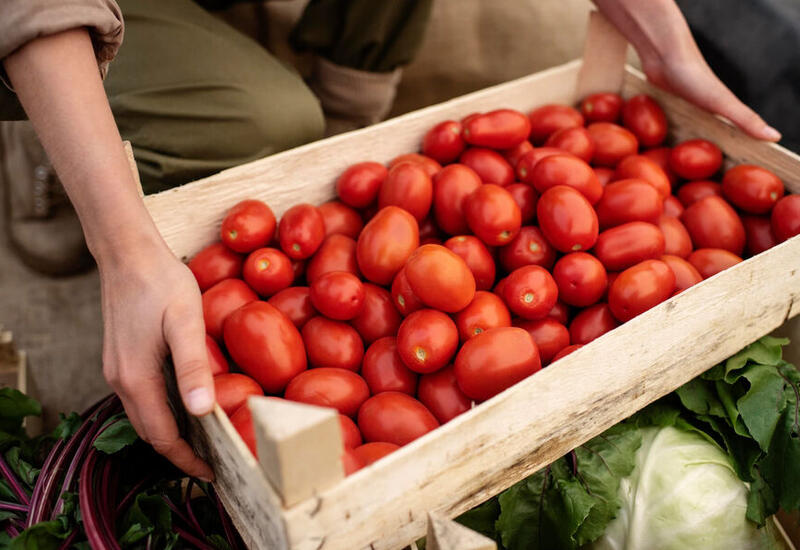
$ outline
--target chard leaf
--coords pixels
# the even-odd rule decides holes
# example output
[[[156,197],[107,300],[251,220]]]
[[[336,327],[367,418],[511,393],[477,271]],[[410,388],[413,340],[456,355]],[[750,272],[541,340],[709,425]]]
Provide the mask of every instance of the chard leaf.
[[[214,548],[217,550],[232,550],[226,539],[220,535],[213,534],[206,537],[206,541]]]
[[[154,528],[150,527],[144,528],[140,523],[133,523],[128,526],[128,528],[118,541],[121,547],[125,548],[133,545],[151,534]]]
[[[497,531],[501,536],[503,546],[508,550],[515,550],[555,548],[557,543],[549,537],[553,532],[550,525],[544,525],[547,520],[544,511],[546,495],[550,481],[550,468],[548,467],[519,482],[501,494],[498,499],[501,511],[496,524]]]
[[[109,426],[98,436],[93,445],[97,449],[107,454],[113,454],[130,445],[138,439],[138,435],[130,422],[127,418],[118,419],[112,420]]]
[[[750,383],[750,387],[746,394],[737,401],[737,407],[743,421],[747,428],[749,433],[758,443],[763,452],[768,452],[769,447],[782,412],[786,407],[786,382],[776,367],[762,365],[756,365],[747,369],[743,376]]]
[[[63,413],[59,413],[60,422],[56,427],[51,434],[52,437],[56,439],[67,439],[79,429],[83,422],[79,414],[75,412],[73,412],[68,415],[64,415]]]
[[[16,494],[12,490],[6,481],[0,478],[0,500],[15,502],[17,498]]]
[[[677,389],[676,392],[683,406],[697,414],[721,417],[725,417],[725,410],[716,393],[714,383],[698,378],[696,378]]]
[[[500,505],[497,498],[493,498],[455,518],[457,522],[494,540],[497,540],[498,536],[495,524],[500,514]]]
[[[782,346],[787,345],[790,341],[785,338],[775,338],[767,336],[757,341],[752,343],[736,354],[725,361],[725,381],[730,384],[735,383],[742,374],[738,372],[746,366],[749,362],[762,365],[776,365],[781,362],[782,354]]]
[[[20,448],[18,447],[14,447],[5,453],[5,457],[10,467],[23,483],[24,483],[30,487],[32,487],[41,469],[34,467],[28,462],[21,457]]]
[[[778,500],[771,486],[765,481],[757,467],[754,471],[754,481],[751,483],[748,495],[746,518],[760,526],[764,525],[769,517],[778,511]]]
[[[64,540],[68,537],[70,533],[62,529],[62,525],[59,521],[53,520],[38,523],[26,529],[18,536],[12,539],[8,547],[11,550],[58,550]]]
[[[745,437],[751,437],[745,424],[742,420],[737,407],[737,399],[744,394],[744,390],[734,385],[727,384],[720,380],[714,382],[715,388],[720,401],[725,409],[726,417],[730,425],[738,435]]]
[[[19,512],[15,512],[6,510],[0,510],[0,522],[2,522],[9,519],[17,517],[18,513]]]

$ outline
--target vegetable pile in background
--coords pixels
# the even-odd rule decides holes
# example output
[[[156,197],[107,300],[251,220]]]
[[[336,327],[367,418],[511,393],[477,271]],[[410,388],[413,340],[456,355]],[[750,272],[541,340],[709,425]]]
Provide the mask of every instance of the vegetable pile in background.
[[[187,478],[138,438],[116,396],[109,396],[80,415],[73,413],[65,418],[52,433],[32,438],[25,434],[22,421],[26,416],[41,415],[41,406],[35,401],[10,387],[0,390],[0,548],[12,550],[40,550],[77,549],[112,550],[126,548],[232,550],[244,548],[211,485]]]
[[[788,340],[764,337],[709,371],[485,503],[459,517],[458,521],[495,539],[506,550],[573,549],[586,546],[595,550],[665,550],[674,548],[733,549],[782,548],[768,520],[780,507],[787,511],[800,509],[800,371],[780,358]]]

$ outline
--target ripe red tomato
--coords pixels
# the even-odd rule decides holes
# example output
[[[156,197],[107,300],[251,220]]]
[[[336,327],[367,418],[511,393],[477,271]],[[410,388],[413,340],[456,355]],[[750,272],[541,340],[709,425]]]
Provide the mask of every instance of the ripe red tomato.
[[[695,267],[701,276],[706,279],[742,261],[742,258],[725,249],[713,248],[702,248],[694,251],[688,258],[688,262]]]
[[[663,215],[678,218],[683,214],[684,208],[678,198],[673,195],[671,195],[665,199],[663,205]]]
[[[654,99],[647,95],[643,94],[629,98],[625,103],[622,109],[622,120],[625,127],[631,130],[641,144],[646,147],[655,147],[660,145],[666,137],[668,126],[666,117],[662,109]]]
[[[391,294],[386,289],[370,283],[364,283],[365,298],[363,307],[360,313],[349,322],[358,331],[364,342],[368,344],[383,337],[395,335],[401,322],[401,317],[394,305]]]
[[[466,264],[474,276],[476,289],[479,290],[490,290],[494,283],[496,272],[496,268],[494,260],[490,251],[478,238],[470,235],[461,235],[448,239],[444,244],[444,246],[463,259]]]
[[[357,238],[364,224],[360,214],[352,208],[338,201],[330,201],[319,206],[318,209],[323,219],[326,237],[336,234],[344,235],[353,239]]]
[[[591,204],[595,204],[603,194],[603,188],[592,168],[581,159],[571,155],[551,155],[539,161],[534,168],[531,177],[531,181],[536,190],[542,193],[551,188],[558,185],[565,185],[573,188],[580,192]]]
[[[256,293],[243,281],[239,279],[226,279],[214,285],[202,294],[202,306],[206,332],[216,340],[221,342],[223,335],[223,323],[231,313],[246,304],[258,300]]]
[[[515,314],[526,319],[538,319],[546,317],[556,303],[558,296],[558,288],[555,281],[548,271],[540,266],[531,265],[522,267],[510,273],[506,280],[502,296],[509,309]]]
[[[511,326],[511,317],[508,309],[500,297],[488,291],[477,291],[473,300],[468,306],[456,314],[454,318],[461,342],[465,341],[491,328]]]
[[[607,303],[598,303],[579,312],[572,321],[569,328],[570,341],[574,344],[584,345],[619,326],[619,324],[613,316]]]
[[[675,289],[673,295],[678,294],[684,290],[702,281],[704,279],[694,266],[686,260],[677,256],[664,254],[660,259],[670,267],[674,274],[676,279]]]
[[[321,313],[330,319],[341,320],[350,320],[357,316],[363,309],[365,300],[365,291],[360,279],[351,273],[340,271],[335,271],[321,275],[310,285],[310,298],[313,306]]]
[[[201,292],[206,290],[215,284],[227,278],[236,278],[241,277],[243,261],[242,256],[232,251],[220,241],[210,245],[203,249],[188,262],[188,266],[196,279]]]
[[[380,285],[388,285],[412,253],[419,245],[418,225],[414,217],[406,211],[396,206],[389,206],[382,209],[366,224],[357,241],[357,262],[362,274],[367,280]]]
[[[570,337],[569,332],[565,326],[557,320],[551,317],[537,320],[523,320],[518,322],[514,325],[527,331],[536,344],[539,351],[540,358],[543,365],[547,365],[557,353],[570,344]]]
[[[387,391],[396,391],[408,394],[413,396],[416,392],[418,375],[412,371],[404,364],[397,351],[396,337],[387,336],[373,342],[367,350],[365,354],[361,373],[367,383],[372,395]]]
[[[442,424],[469,410],[473,401],[463,393],[458,386],[452,364],[436,372],[423,375],[420,379],[418,393],[418,398]]]
[[[240,407],[246,404],[249,396],[254,395],[263,395],[264,393],[262,389],[257,382],[250,377],[239,373],[226,373],[215,376],[213,380],[215,392],[216,401],[227,415],[231,415]]]
[[[521,213],[521,225],[533,223],[536,215],[536,206],[538,199],[538,193],[529,185],[522,183],[514,183],[504,188],[509,192],[519,208]]]
[[[615,124],[619,119],[623,104],[623,100],[618,94],[612,93],[596,93],[588,96],[582,100],[580,107],[581,112],[588,123],[599,122],[610,122]]]
[[[656,224],[663,212],[663,198],[653,186],[641,179],[627,179],[613,182],[605,187],[603,196],[596,206],[597,216],[601,227],[605,229],[633,221],[641,221]]]
[[[358,425],[365,439],[370,442],[387,442],[402,446],[416,439],[438,427],[439,423],[433,415],[423,404],[407,394],[396,392],[384,392],[373,396],[364,403],[358,413]]]
[[[722,191],[726,199],[745,212],[756,214],[764,214],[769,212],[784,194],[784,187],[782,182],[773,172],[757,166],[749,165],[738,165],[727,171],[722,180]]]
[[[422,374],[436,371],[448,363],[456,351],[458,344],[458,331],[456,325],[450,317],[440,311],[429,309],[421,309],[411,314],[401,323],[397,336],[397,351],[405,365],[413,371]]]
[[[544,143],[550,135],[563,128],[580,127],[584,125],[584,119],[580,112],[570,106],[557,104],[549,104],[540,107],[529,113],[531,128],[530,139],[535,146]]]
[[[344,322],[332,320],[319,316],[311,319],[302,327],[302,337],[311,367],[330,367],[358,371],[361,365],[364,353],[364,347],[363,342],[355,329]]]
[[[501,327],[485,331],[464,343],[455,360],[455,374],[459,388],[467,396],[477,401],[484,401],[540,370],[541,363],[537,346],[526,330],[516,327]]]
[[[551,363],[554,363],[573,352],[579,349],[584,346],[581,344],[574,344],[562,349],[553,359]]]
[[[677,193],[678,198],[685,208],[700,200],[709,196],[715,196],[722,197],[722,187],[719,183],[707,180],[699,180],[686,183],[680,187]]]
[[[569,306],[558,300],[554,306],[548,314],[548,317],[556,320],[560,323],[564,325],[568,324],[570,313]],[[609,278],[609,285],[611,281],[610,278],[612,274],[608,274]]]
[[[256,439],[251,412],[248,406],[243,406],[238,409],[230,416],[230,420],[234,428],[238,433],[241,438],[254,457],[258,458]]]
[[[539,228],[532,226],[524,226],[512,241],[499,249],[499,260],[505,270],[510,272],[526,265],[539,265],[548,269],[552,267],[555,261],[556,251],[545,238]]]
[[[238,203],[229,210],[221,225],[221,240],[229,249],[242,253],[247,253],[267,245],[272,239],[274,235],[276,224],[275,216],[269,206],[259,200],[245,200]]]
[[[595,151],[592,159],[594,164],[604,166],[614,167],[625,157],[636,154],[638,149],[638,142],[636,136],[628,130],[614,123],[602,122],[596,122],[589,125],[587,129],[595,145]]]
[[[440,241],[442,236],[439,228],[430,215],[419,223],[419,234],[421,243],[424,241]],[[429,244],[426,242],[422,244]]]
[[[422,141],[422,153],[440,163],[445,164],[453,162],[462,153],[466,146],[465,142],[461,135],[462,129],[461,123],[456,121],[448,120],[440,123],[436,125],[427,132]]]
[[[422,166],[425,170],[429,177],[433,178],[441,169],[442,167],[437,161],[427,156],[416,153],[407,153],[394,158],[389,164],[389,170],[402,163],[409,162]]]
[[[254,251],[247,257],[243,269],[243,277],[246,283],[261,296],[268,297],[290,286],[294,279],[294,272],[289,257],[279,250],[274,248],[262,248]]]
[[[656,259],[665,253],[665,240],[664,235],[658,226],[644,222],[631,222],[611,228],[599,234],[594,253],[605,268],[610,271],[620,271],[648,259]]]
[[[671,186],[673,186],[677,183],[678,179],[677,175],[672,170],[670,166],[671,148],[667,147],[659,147],[657,148],[649,149],[642,152],[642,155],[657,163],[662,169],[668,178]]]
[[[486,244],[490,246],[500,246],[508,243],[516,236],[521,226],[521,212],[511,194],[502,187],[492,184],[484,184],[478,188],[465,199],[464,206],[464,214],[468,225],[472,232]]]
[[[608,304],[614,317],[624,323],[667,299],[671,296],[675,287],[675,275],[666,263],[662,261],[649,259],[642,262],[621,272],[611,286],[608,293]]]
[[[342,271],[358,276],[359,272],[356,257],[356,241],[344,235],[335,234],[327,237],[317,251],[308,262],[306,270],[306,278],[310,285],[324,274],[336,271]]]
[[[689,233],[695,248],[722,248],[730,251],[737,255],[741,255],[745,241],[745,233],[741,220],[732,207],[722,198],[715,196],[711,196],[698,201],[687,207],[680,219]]]
[[[614,178],[615,170],[611,168],[605,167],[593,167],[596,176],[602,187],[604,187],[610,183]]]
[[[353,449],[359,446],[363,443],[363,440],[360,432],[354,421],[349,417],[340,413],[339,416],[340,426],[342,434],[343,445],[345,449]]]
[[[774,235],[778,242],[782,242],[796,235],[800,234],[800,195],[795,194],[782,197],[776,204],[771,213],[771,223]]]
[[[353,453],[363,465],[362,467],[366,467],[400,448],[400,446],[392,443],[382,442],[373,442],[369,443],[366,443],[352,450]]]
[[[357,455],[354,448],[345,448],[341,456],[342,465],[346,477],[367,466],[359,455]]]
[[[571,154],[554,147],[538,147],[522,155],[519,159],[516,165],[516,173],[519,179],[523,182],[531,184],[532,182],[531,176],[534,168],[537,163],[544,158],[554,155],[558,155]]]
[[[317,208],[309,204],[298,204],[286,211],[281,219],[278,228],[278,236],[281,248],[290,258],[298,260],[304,259],[313,255],[322,243],[325,237],[325,228],[322,216]]]
[[[524,140],[514,147],[500,152],[509,163],[510,163],[512,167],[516,167],[521,157],[534,149],[532,144],[528,141]]]
[[[682,142],[671,149],[670,166],[677,175],[686,179],[693,180],[708,179],[719,170],[722,164],[722,153],[716,145],[704,139],[693,139]]]
[[[605,294],[607,287],[607,274],[603,264],[599,259],[585,252],[575,252],[567,254],[557,261],[553,270],[553,276],[558,289],[557,297],[566,304],[582,307],[585,307],[595,303]],[[602,246],[599,238],[596,248]]]
[[[312,318],[318,314],[311,303],[310,296],[310,289],[307,287],[289,287],[273,295],[268,302],[284,314],[299,330]]]
[[[427,306],[446,312],[454,312],[459,311],[468,305],[474,296],[476,286],[474,277],[466,263],[462,258],[444,246],[432,244],[420,246],[409,258],[404,268],[406,277],[415,295]]]
[[[405,273],[404,267],[398,273],[392,284],[391,291],[393,303],[398,310],[403,316],[407,316],[417,310],[421,309],[425,306],[420,299],[415,295],[409,283]]]
[[[375,162],[367,161],[350,166],[338,177],[336,184],[337,194],[342,202],[354,208],[365,208],[374,202],[381,186],[388,173],[387,167]]]
[[[291,380],[286,389],[285,396],[287,400],[336,409],[341,415],[353,416],[357,413],[359,408],[370,396],[369,388],[363,378],[356,373],[346,369],[338,368],[315,368],[301,373]]]
[[[688,257],[693,249],[692,241],[688,232],[685,227],[678,218],[673,217],[663,214],[659,220],[659,226],[665,243],[664,254],[672,255],[684,258]]]
[[[390,205],[397,206],[404,209],[413,215],[418,222],[422,221],[428,214],[433,200],[433,186],[431,178],[422,166],[416,163],[406,162],[396,165],[392,168],[381,186],[378,197],[378,207],[382,209]]]
[[[441,229],[446,233],[453,235],[467,232],[468,228],[463,210],[466,197],[482,185],[482,181],[476,172],[463,164],[452,164],[443,168],[434,179],[433,209],[436,222]]]
[[[623,159],[617,166],[614,175],[614,180],[619,180],[637,178],[646,181],[655,187],[661,196],[666,199],[671,193],[671,185],[667,176],[659,165],[649,158],[643,155],[632,155]]]
[[[589,202],[581,193],[570,187],[562,185],[558,185],[547,190],[540,197],[537,207],[537,216],[542,233],[555,249],[564,252],[587,250],[594,246],[599,232],[597,215]]]
[[[507,149],[515,146],[527,139],[531,129],[529,118],[519,111],[508,109],[500,109],[473,117],[463,124],[462,137],[468,143],[475,146],[497,149]]]
[[[460,163],[465,165],[475,171],[484,183],[491,183],[502,186],[508,185],[514,181],[514,169],[502,155],[491,149],[473,147],[465,150],[460,157]]]
[[[228,362],[217,343],[210,335],[206,334],[206,348],[208,361],[212,376],[230,372]]]
[[[588,131],[582,127],[574,127],[572,128],[563,128],[550,135],[544,145],[548,147],[553,147],[568,152],[586,162],[590,162],[594,153],[594,143]]]
[[[746,250],[749,255],[756,255],[776,245],[777,241],[772,230],[770,219],[768,216],[762,216],[744,215],[741,219],[745,230],[746,240]]]
[[[297,329],[284,314],[266,302],[254,301],[243,306],[232,313],[224,322],[224,338],[227,349],[236,364],[247,374],[256,380],[267,393],[280,393],[290,380],[306,369],[307,365],[303,341]]]

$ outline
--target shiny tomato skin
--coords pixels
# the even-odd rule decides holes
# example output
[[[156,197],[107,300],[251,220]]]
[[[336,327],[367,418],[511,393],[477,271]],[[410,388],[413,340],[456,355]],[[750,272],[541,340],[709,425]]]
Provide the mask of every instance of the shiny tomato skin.
[[[391,295],[386,289],[370,283],[363,283],[365,294],[364,306],[359,314],[349,322],[356,329],[367,345],[386,336],[393,336],[397,331],[402,320],[400,314],[395,307]]]
[[[757,166],[749,165],[738,165],[727,171],[722,180],[722,191],[726,199],[743,211],[754,214],[767,214],[784,194],[784,187],[782,182],[773,172]]]
[[[441,164],[447,164],[456,160],[466,147],[466,144],[462,136],[462,124],[457,121],[448,120],[437,124],[426,133],[423,139],[421,149],[423,154],[431,158]]]
[[[344,451],[341,456],[342,466],[346,477],[351,475],[366,466],[366,465],[362,458],[358,455],[356,453],[354,448],[349,448],[345,447]]]
[[[541,362],[537,346],[526,330],[516,327],[501,327],[485,331],[464,343],[455,360],[455,375],[459,387],[464,394],[477,401],[485,401],[541,369]]]
[[[400,446],[392,443],[382,442],[373,442],[369,443],[366,443],[357,447],[351,452],[360,460],[364,467],[368,466],[373,463],[400,448]]]
[[[381,186],[378,197],[378,207],[382,209],[390,205],[397,206],[406,210],[411,213],[419,223],[428,215],[433,201],[433,184],[431,178],[420,164],[405,162],[391,168],[388,175]]]
[[[412,371],[404,364],[397,351],[397,339],[393,336],[387,336],[373,342],[367,350],[364,357],[361,373],[370,389],[371,395],[387,391],[396,391],[415,396],[417,385],[418,375]]]
[[[584,252],[568,253],[556,262],[552,274],[558,288],[558,299],[567,304],[580,307],[586,307],[595,303],[602,298],[607,288],[607,272],[602,262],[596,257]]]
[[[738,256],[742,254],[745,242],[745,231],[740,218],[733,208],[722,198],[715,196],[711,196],[700,200],[687,207],[680,219],[689,233],[695,248],[722,248],[730,251]]]
[[[318,209],[323,219],[326,238],[336,234],[343,235],[355,240],[363,227],[364,223],[359,213],[353,208],[338,201],[329,201],[319,206]]]
[[[504,186],[508,185],[514,181],[514,170],[510,163],[499,153],[491,149],[473,147],[465,150],[460,157],[459,163],[467,166],[477,173],[481,180],[485,183],[492,183],[500,186]]]
[[[363,440],[360,432],[354,421],[350,417],[340,413],[339,416],[340,426],[342,434],[343,445],[345,449],[353,449],[359,446],[363,443]]]
[[[529,118],[521,112],[510,109],[498,109],[472,118],[463,124],[462,134],[463,140],[474,146],[485,147],[495,149],[506,149],[514,147],[527,139],[530,133],[531,127]]]
[[[433,212],[438,226],[446,233],[453,235],[467,232],[468,228],[463,211],[466,197],[482,185],[482,181],[476,172],[463,164],[452,164],[443,168],[434,179]]]
[[[464,203],[464,214],[468,225],[472,232],[486,244],[490,246],[500,246],[508,243],[516,236],[521,226],[521,212],[513,197],[503,187],[492,184],[484,184],[468,196]]]
[[[248,398],[252,395],[263,395],[264,393],[262,389],[256,381],[250,377],[239,373],[225,373],[217,375],[213,378],[216,401],[227,415],[231,415],[240,407],[246,404]]]
[[[618,94],[612,93],[596,93],[588,96],[581,101],[580,109],[587,123],[600,122],[607,122],[616,123],[619,119],[622,109],[624,101]]]
[[[532,176],[533,170],[538,162],[544,158],[554,155],[563,155],[568,153],[560,149],[553,147],[538,147],[522,155],[518,160],[516,167],[516,173],[519,180],[525,183],[532,184]]]
[[[251,302],[258,300],[257,294],[243,281],[239,279],[226,279],[211,287],[202,294],[202,306],[206,332],[218,342],[222,342],[223,332],[223,323],[229,315],[240,307]]]
[[[665,253],[665,240],[664,235],[658,226],[644,222],[630,222],[609,229],[600,233],[593,252],[597,258],[608,271],[621,271],[648,259],[657,259]]]
[[[364,353],[364,347],[363,342],[355,329],[344,322],[332,320],[319,316],[311,319],[303,326],[302,337],[308,356],[308,361],[311,367],[320,368],[328,367],[358,371],[361,365]]]
[[[574,318],[570,324],[569,329],[570,341],[574,344],[584,345],[619,326],[619,324],[613,316],[607,303],[598,303],[579,312]]]
[[[492,328],[511,326],[511,317],[508,309],[500,297],[488,291],[478,291],[470,304],[455,315],[454,319],[458,330],[460,341],[464,342],[485,331]]]
[[[305,272],[307,282],[311,284],[324,274],[336,271],[343,271],[358,276],[359,272],[356,256],[357,245],[355,240],[347,236],[336,234],[327,237],[313,256],[308,261]]]
[[[453,366],[449,365],[439,371],[423,375],[420,379],[418,391],[418,399],[424,404],[442,425],[470,409],[473,401],[463,393],[458,386]]]
[[[671,195],[665,199],[663,205],[663,215],[678,218],[682,215],[685,209],[677,197],[673,195]]]
[[[406,276],[405,270],[403,267],[392,282],[391,291],[393,303],[402,316],[406,316],[424,307],[423,303],[413,292]]]
[[[529,185],[522,183],[514,183],[505,187],[512,197],[520,209],[522,225],[530,224],[534,221],[536,214],[536,206],[538,199],[538,193]]]
[[[280,221],[278,228],[278,236],[281,248],[290,258],[297,260],[305,259],[313,255],[325,239],[325,228],[322,216],[317,208],[309,204],[298,204],[286,211]]]
[[[687,258],[693,249],[691,238],[685,227],[678,218],[673,217],[663,214],[659,220],[659,228],[663,236],[665,245],[664,250],[664,254],[673,255],[683,258]]]
[[[584,125],[584,119],[580,112],[570,106],[558,104],[549,104],[540,107],[529,113],[531,125],[530,139],[534,145],[539,145],[545,142],[550,135],[561,129],[576,127],[580,127]]]
[[[557,185],[565,185],[573,188],[580,192],[591,204],[595,204],[603,194],[603,188],[592,168],[581,159],[571,155],[553,155],[542,159],[536,165],[531,176],[531,183],[540,194]]]
[[[756,255],[776,245],[777,241],[773,232],[769,216],[743,215],[741,219],[745,230],[746,242],[745,251],[751,255]]]
[[[615,172],[613,168],[604,167],[593,167],[596,176],[602,187],[604,187],[613,181]]]
[[[490,251],[478,238],[471,235],[460,235],[451,238],[444,242],[444,246],[457,255],[462,258],[472,273],[475,281],[475,286],[477,290],[488,290],[493,286],[496,274],[496,268],[494,260]]]
[[[254,457],[258,458],[257,447],[252,416],[249,406],[242,406],[233,413],[230,417],[230,422]]]
[[[273,238],[276,226],[276,220],[271,208],[260,200],[245,200],[238,203],[229,210],[221,225],[221,240],[227,247],[236,252],[247,253],[267,245]]]
[[[210,245],[203,249],[188,262],[188,266],[197,281],[199,287],[202,292],[224,279],[241,277],[244,258],[241,255],[231,250],[223,243],[218,242]]]
[[[555,304],[558,298],[558,287],[552,275],[545,269],[539,266],[532,265],[522,267],[510,273],[506,280],[502,297],[511,312],[520,317],[531,320],[546,317]]]
[[[594,153],[594,143],[588,131],[582,127],[574,127],[561,129],[550,135],[545,144],[546,147],[553,147],[567,152],[579,158],[585,162],[590,162]]]
[[[389,164],[389,170],[402,163],[408,162],[419,165],[425,170],[429,177],[433,178],[441,169],[442,167],[438,162],[428,156],[415,153],[407,153],[394,158]]]
[[[369,388],[363,378],[350,370],[338,368],[316,368],[301,373],[289,382],[284,395],[286,400],[324,407],[335,408],[340,414],[351,417],[355,416],[359,408],[370,396]]]
[[[550,270],[555,262],[556,251],[544,236],[539,228],[534,226],[524,226],[512,241],[499,249],[499,260],[504,269],[510,272],[526,265],[539,265]]]
[[[699,180],[708,179],[718,171],[722,164],[722,153],[716,145],[704,139],[692,139],[680,143],[672,148],[670,158],[670,167],[678,176],[690,180]]]
[[[625,157],[636,154],[638,150],[638,141],[633,133],[617,124],[605,122],[597,122],[589,125],[587,129],[595,145],[595,149],[592,160],[595,165],[614,167]]]
[[[672,170],[670,166],[671,148],[669,147],[658,147],[656,148],[648,149],[640,153],[644,156],[655,162],[661,167],[669,180],[671,186],[675,186],[678,180],[677,175]]]
[[[554,306],[548,314],[547,318],[552,318],[556,320],[560,323],[564,325],[568,323],[570,315],[570,308],[566,304],[559,300]],[[608,283],[610,284],[610,278]],[[609,274],[609,279],[611,275]]]
[[[442,311],[451,313],[459,311],[468,305],[474,296],[476,286],[474,276],[464,260],[459,256],[444,246],[432,244],[427,244],[420,247],[410,256],[404,268],[406,277],[415,295],[427,306]]]
[[[268,297],[290,286],[294,280],[294,272],[289,258],[281,251],[275,248],[260,248],[249,254],[244,264],[243,271],[243,277],[246,283],[261,296]]]
[[[273,295],[268,302],[284,314],[299,330],[312,318],[318,314],[311,302],[310,297],[310,291],[309,287],[289,287]]]
[[[570,344],[570,335],[568,329],[561,323],[557,320],[551,317],[537,320],[522,320],[514,324],[514,325],[527,331],[536,344],[538,349],[542,365],[547,365],[559,351]]]
[[[742,261],[742,258],[725,249],[713,248],[701,248],[692,252],[687,260],[698,272],[704,280]]]
[[[516,167],[521,157],[534,149],[532,144],[528,141],[524,140],[514,147],[501,151],[501,153],[505,159],[509,162],[512,167]]]
[[[367,207],[375,201],[382,183],[388,174],[387,168],[380,163],[368,161],[349,166],[339,177],[336,183],[337,195],[344,204],[359,209]]]
[[[675,275],[666,263],[659,260],[650,259],[642,262],[621,272],[609,289],[608,298],[608,304],[614,317],[621,322],[625,322],[652,308],[670,297],[675,287]]]
[[[685,208],[702,199],[711,196],[715,196],[722,197],[722,186],[716,182],[708,180],[700,180],[685,183],[678,189],[677,196],[680,201]]]
[[[649,158],[643,155],[632,155],[621,160],[616,167],[613,180],[618,180],[636,178],[646,181],[655,187],[663,198],[668,197],[671,193],[671,185],[667,176],[659,165]]]
[[[211,336],[206,333],[206,348],[208,361],[212,376],[229,372],[229,366],[228,362],[216,341]]]
[[[625,127],[632,131],[642,145],[646,147],[658,147],[666,137],[668,126],[665,113],[654,99],[644,93],[630,98],[626,101],[622,109],[622,120]]]
[[[537,205],[537,217],[540,229],[545,237],[557,251],[568,252],[590,249],[595,244],[599,232],[598,217],[588,200],[579,192],[570,186],[558,185],[549,189],[542,194]]]
[[[438,427],[439,423],[431,412],[420,402],[407,394],[398,392],[383,392],[373,396],[364,403],[358,413],[358,425],[366,441],[373,442],[386,442],[401,446],[405,445]]]
[[[365,300],[365,292],[363,284],[356,276],[351,273],[340,271],[326,273],[317,278],[310,286],[310,297],[312,305],[322,314],[331,319],[338,320],[350,320],[357,316],[363,309]]]
[[[665,254],[659,259],[667,264],[674,273],[676,280],[675,288],[673,295],[678,294],[684,290],[702,281],[703,277],[692,264],[683,258],[677,256]]]
[[[641,221],[656,224],[663,213],[663,199],[656,189],[644,180],[633,178],[613,182],[606,186],[602,197],[595,207],[600,226],[605,229],[633,221]]]
[[[771,223],[774,236],[778,242],[782,242],[796,235],[800,234],[800,195],[795,194],[782,197],[776,204],[771,213]]]
[[[267,302],[255,301],[241,307],[228,316],[224,324],[224,338],[227,349],[234,361],[244,373],[255,379],[267,393],[275,394],[281,392],[289,381],[308,367],[303,341],[297,329],[286,316]]]
[[[552,359],[551,363],[554,363],[559,360],[580,348],[583,347],[583,344],[573,344],[564,348],[558,353]]]
[[[388,285],[403,266],[410,255],[419,245],[418,225],[416,220],[410,213],[396,206],[389,206],[382,209],[366,224],[357,241],[357,261],[360,270],[365,279],[380,285]]]
[[[412,313],[402,321],[397,334],[397,350],[404,364],[414,372],[422,374],[434,372],[448,363],[456,351],[458,344],[458,330],[453,320],[448,316],[440,311],[429,309],[422,309]]]

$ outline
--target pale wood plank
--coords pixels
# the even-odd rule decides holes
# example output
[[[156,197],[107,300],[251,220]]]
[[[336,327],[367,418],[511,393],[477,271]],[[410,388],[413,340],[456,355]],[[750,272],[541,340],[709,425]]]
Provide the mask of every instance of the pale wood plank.
[[[628,47],[627,39],[599,11],[591,11],[583,53],[583,62],[578,75],[576,90],[577,99],[582,99],[590,94],[604,92],[617,92],[622,88],[625,72],[625,65]]]
[[[426,537],[426,550],[497,550],[497,544],[487,537],[453,521],[431,512],[428,516],[428,527]]]
[[[144,193],[142,189],[140,177],[136,163],[131,143],[131,142],[126,140],[122,142],[125,153],[128,160],[129,166],[133,175],[134,179],[136,185],[140,196],[144,197]]]

